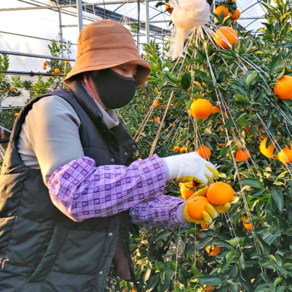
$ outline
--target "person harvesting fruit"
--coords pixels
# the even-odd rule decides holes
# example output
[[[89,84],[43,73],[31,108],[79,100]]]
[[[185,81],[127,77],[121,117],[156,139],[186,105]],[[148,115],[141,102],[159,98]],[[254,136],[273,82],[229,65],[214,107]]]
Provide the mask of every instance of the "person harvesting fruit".
[[[196,153],[185,153],[163,158],[155,155],[143,160],[133,161],[133,154],[137,148],[136,143],[126,131],[115,114],[115,110],[128,104],[134,97],[136,88],[145,82],[152,67],[140,57],[131,33],[119,23],[107,19],[89,24],[82,31],[78,39],[77,58],[71,72],[64,78],[69,91],[60,89],[35,98],[26,105],[17,117],[4,160],[0,180],[0,256],[1,260],[0,277],[0,291],[46,291],[67,292],[92,291],[97,292],[104,291],[112,263],[115,262],[115,274],[123,279],[135,282],[129,251],[129,229],[132,223],[143,225],[157,226],[162,228],[187,227],[189,221],[184,216],[185,206],[191,212],[199,208],[199,204],[193,203],[193,207],[183,199],[164,195],[165,184],[169,180],[174,180],[179,183],[195,181],[199,189],[206,187],[218,176],[216,167]],[[217,216],[209,203],[207,209],[212,211],[207,221]]]

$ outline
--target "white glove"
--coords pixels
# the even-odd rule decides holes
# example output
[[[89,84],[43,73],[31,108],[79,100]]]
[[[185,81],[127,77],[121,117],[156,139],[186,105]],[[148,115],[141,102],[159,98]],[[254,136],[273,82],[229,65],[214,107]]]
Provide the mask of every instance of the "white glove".
[[[201,188],[207,185],[212,183],[213,179],[217,178],[219,174],[217,170],[214,165],[204,159],[198,154],[194,152],[162,158],[165,162],[168,168],[169,172],[169,179],[175,179],[176,182],[187,182],[194,181],[198,183],[198,187]]]

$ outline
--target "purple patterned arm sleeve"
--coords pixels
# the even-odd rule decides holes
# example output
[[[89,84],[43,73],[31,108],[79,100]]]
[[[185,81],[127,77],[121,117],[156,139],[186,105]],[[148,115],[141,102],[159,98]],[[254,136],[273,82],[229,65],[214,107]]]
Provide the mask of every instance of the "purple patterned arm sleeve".
[[[50,197],[54,205],[67,216],[73,220],[78,222],[89,218],[98,217],[107,217],[127,210],[140,203],[154,200],[161,195],[165,187],[166,176],[162,159],[155,155],[143,160],[138,160],[134,162],[128,167],[120,165],[108,165],[96,167],[94,160],[88,157],[80,158],[69,162],[58,169],[51,175],[48,181],[48,186]]]
[[[183,217],[178,215],[183,212],[183,204],[186,202],[183,199],[165,195],[166,196],[160,196],[156,199],[152,201],[141,203],[133,207],[130,211],[131,221],[136,224],[154,226],[164,228],[184,227],[188,227],[188,223]]]

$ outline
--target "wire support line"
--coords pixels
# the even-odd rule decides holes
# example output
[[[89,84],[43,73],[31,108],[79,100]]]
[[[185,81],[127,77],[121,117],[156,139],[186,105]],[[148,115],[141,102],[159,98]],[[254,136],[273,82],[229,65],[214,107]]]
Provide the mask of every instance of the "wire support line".
[[[18,52],[8,51],[0,50],[0,54],[4,54],[17,56],[30,57],[35,58],[50,59],[57,60],[70,61],[75,62],[75,59],[70,59],[59,57],[50,56],[34,54],[22,53]]]
[[[1,125],[0,124],[0,128],[10,133],[12,133],[12,131]]]
[[[47,73],[37,72],[29,71],[31,72],[25,71],[0,71],[0,73],[3,73],[9,75],[28,75],[32,77],[35,76],[40,76],[38,75],[45,76],[52,76],[56,77],[61,76],[67,76],[64,74],[59,74]]]
[[[1,31],[0,30],[0,35],[1,33],[17,36],[31,38],[41,40],[47,41],[51,41],[54,39],[50,39],[39,37],[33,36],[20,34],[16,33]],[[77,45],[78,44],[72,43],[69,44],[73,45]],[[60,42],[59,40],[55,40],[53,41]]]

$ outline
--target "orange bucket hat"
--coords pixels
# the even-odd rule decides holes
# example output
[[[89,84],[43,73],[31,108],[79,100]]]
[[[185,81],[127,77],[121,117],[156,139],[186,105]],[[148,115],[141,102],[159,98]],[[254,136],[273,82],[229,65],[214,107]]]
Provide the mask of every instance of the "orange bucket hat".
[[[135,76],[135,80],[136,86],[143,84],[146,80],[151,71],[151,67],[149,63],[143,60],[140,56],[131,32],[120,23],[110,20],[101,20],[87,25],[80,33],[77,44],[77,57],[74,65],[71,71],[67,75],[63,82],[68,82],[70,78],[78,74],[85,72],[105,69],[110,68],[124,64],[133,64],[138,65],[137,72]]]

